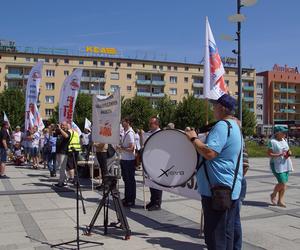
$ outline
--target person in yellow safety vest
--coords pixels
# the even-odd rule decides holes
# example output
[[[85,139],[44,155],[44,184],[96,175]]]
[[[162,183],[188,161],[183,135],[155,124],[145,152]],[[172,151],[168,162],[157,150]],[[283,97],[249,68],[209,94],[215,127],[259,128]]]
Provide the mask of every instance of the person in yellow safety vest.
[[[68,149],[67,169],[69,178],[68,181],[69,182],[73,184],[76,182],[74,182],[75,170],[75,164],[77,164],[78,157],[81,150],[80,139],[78,132],[73,129],[70,130],[71,134]]]

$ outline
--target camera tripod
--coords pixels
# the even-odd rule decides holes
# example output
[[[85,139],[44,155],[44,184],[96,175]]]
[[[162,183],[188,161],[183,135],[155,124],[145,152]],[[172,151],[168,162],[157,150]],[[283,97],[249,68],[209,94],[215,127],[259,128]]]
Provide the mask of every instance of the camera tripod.
[[[107,235],[108,231],[108,215],[109,199],[109,195],[111,195],[113,202],[118,222],[114,223],[110,223],[110,226],[112,226],[120,228],[125,232],[125,240],[129,240],[131,235],[131,232],[123,206],[122,202],[120,198],[119,192],[116,187],[117,183],[117,177],[115,176],[105,176],[103,182],[104,184],[103,197],[100,202],[96,211],[85,233],[87,235],[91,235],[91,230],[92,230],[101,210],[103,207],[104,213],[104,235]]]

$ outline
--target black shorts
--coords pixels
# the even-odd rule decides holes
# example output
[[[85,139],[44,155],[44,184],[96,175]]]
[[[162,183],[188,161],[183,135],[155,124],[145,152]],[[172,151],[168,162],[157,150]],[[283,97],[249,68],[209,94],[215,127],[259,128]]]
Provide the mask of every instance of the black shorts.
[[[75,169],[75,167],[74,158],[75,157],[76,164],[77,164],[79,152],[74,152],[74,157],[73,157],[73,153],[68,153],[67,159],[67,163],[66,168],[67,171]]]

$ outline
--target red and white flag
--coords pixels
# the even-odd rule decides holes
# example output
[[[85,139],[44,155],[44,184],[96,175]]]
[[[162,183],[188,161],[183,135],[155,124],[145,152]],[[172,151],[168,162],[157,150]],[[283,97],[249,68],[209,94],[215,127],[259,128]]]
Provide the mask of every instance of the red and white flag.
[[[40,61],[31,69],[27,82],[26,93],[25,115],[25,129],[26,131],[29,127],[30,123],[30,112],[34,115],[36,114],[38,97],[39,91],[39,85],[42,78],[42,71],[43,63],[44,62]]]
[[[217,99],[229,91],[225,83],[224,78],[225,71],[221,59],[218,49],[211,30],[208,19],[206,16],[206,25],[205,46],[204,69],[204,98],[213,99]]]
[[[74,110],[78,93],[80,88],[80,83],[83,69],[76,69],[72,74],[65,79],[62,88],[61,87],[59,106],[59,122],[66,122],[72,125]]]
[[[45,126],[43,122],[42,118],[38,109],[36,105],[35,106],[34,121],[34,125],[37,126],[39,131],[42,131],[45,127]]]

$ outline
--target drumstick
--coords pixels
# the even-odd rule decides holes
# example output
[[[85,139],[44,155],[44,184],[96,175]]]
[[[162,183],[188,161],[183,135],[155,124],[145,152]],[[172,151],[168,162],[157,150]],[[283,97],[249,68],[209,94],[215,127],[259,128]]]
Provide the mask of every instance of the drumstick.
[[[146,198],[145,195],[146,197],[145,192],[145,181],[144,170],[142,166],[142,170],[143,182],[143,194],[144,206],[144,210],[146,210]]]

